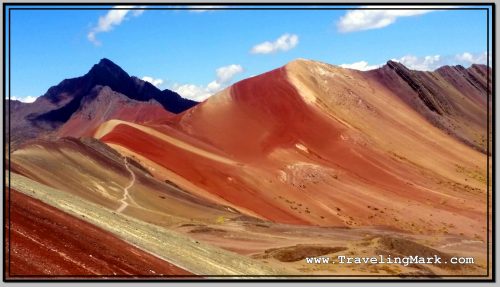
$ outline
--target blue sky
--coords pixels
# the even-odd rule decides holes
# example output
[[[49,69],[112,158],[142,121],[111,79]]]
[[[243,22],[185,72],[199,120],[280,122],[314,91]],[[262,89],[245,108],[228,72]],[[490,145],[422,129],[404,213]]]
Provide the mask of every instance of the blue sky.
[[[130,74],[147,79],[163,89],[167,88],[175,90],[185,97],[201,100],[236,81],[279,67],[296,58],[306,58],[363,70],[374,68],[393,58],[414,69],[431,70],[445,64],[461,64],[468,67],[473,62],[486,63],[486,11],[476,10],[354,10],[207,10],[203,11],[173,10],[150,10],[151,6],[140,10],[123,9],[117,10],[10,10],[11,62],[11,97],[30,101],[46,92],[48,88],[64,79],[83,75],[102,58],[109,58]]]

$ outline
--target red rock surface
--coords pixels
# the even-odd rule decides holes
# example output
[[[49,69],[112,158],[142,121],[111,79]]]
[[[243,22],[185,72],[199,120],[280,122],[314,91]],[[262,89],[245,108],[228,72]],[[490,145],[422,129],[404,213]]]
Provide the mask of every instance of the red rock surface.
[[[265,201],[257,196],[258,191],[240,181],[228,182],[228,176],[234,173],[236,167],[206,159],[183,149],[167,143],[149,135],[149,134],[126,125],[118,125],[113,131],[102,138],[104,142],[116,144],[129,149],[140,155],[150,159],[159,164],[174,171],[179,175],[190,180],[199,186],[211,192],[226,201],[235,205],[252,211],[260,215],[275,221],[295,224],[308,223],[271,202]],[[149,144],[144,145],[145,141]]]
[[[472,237],[480,237],[485,226],[485,185],[483,181],[486,156],[458,141],[421,113],[419,99],[410,86],[401,79],[397,80],[401,90],[391,90],[376,76],[312,61],[297,60],[284,67],[240,82],[181,114],[174,117],[169,125],[147,124],[143,128],[123,123],[107,128],[101,141],[118,146],[147,159],[192,183],[205,192],[216,196],[221,204],[226,204],[248,215],[256,215],[275,222],[327,226],[388,226],[419,233],[462,233]],[[432,102],[453,115],[455,105],[438,104],[443,101],[454,102],[459,98],[454,90],[447,88],[439,91],[453,94],[448,97],[429,92],[424,99]],[[232,161],[224,162],[194,151],[193,146]],[[154,133],[160,133],[183,142],[184,146],[162,138]],[[424,79],[433,75],[419,74],[418,84],[430,83]],[[397,73],[389,71],[387,77],[398,77]],[[415,101],[419,106],[408,105]],[[472,130],[482,131],[478,126]]]
[[[9,233],[10,235],[10,245],[5,248],[11,252],[7,254],[7,277],[18,278],[25,276],[38,276],[42,277],[59,276],[77,277],[82,276],[122,276],[139,275],[150,276],[173,275],[189,275],[192,274],[167,262],[153,256],[88,223],[67,214],[30,197],[12,190],[10,203],[10,233],[9,230],[9,217],[6,221],[6,241],[9,245]]]

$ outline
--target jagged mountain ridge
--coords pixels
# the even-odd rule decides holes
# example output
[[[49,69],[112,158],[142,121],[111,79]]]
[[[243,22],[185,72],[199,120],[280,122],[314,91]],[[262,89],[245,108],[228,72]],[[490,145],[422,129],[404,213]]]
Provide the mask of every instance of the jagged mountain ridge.
[[[491,70],[485,65],[475,64],[466,69],[462,66],[444,66],[432,71],[412,71],[400,63],[390,61],[385,65],[378,69],[366,72],[368,76],[381,83],[434,125],[470,146],[484,153],[488,150],[486,129],[488,105],[491,112],[491,96],[489,104],[487,100],[487,92],[491,90]],[[491,151],[491,133],[490,135],[490,153]]]
[[[47,136],[70,120],[72,116],[80,111],[83,105],[95,96],[93,92],[95,88],[99,86],[106,87],[134,101],[138,104],[152,101],[158,106],[163,108],[166,112],[179,113],[197,104],[197,102],[182,98],[179,94],[167,89],[161,91],[150,83],[130,75],[109,59],[103,58],[99,63],[94,65],[84,76],[64,80],[57,85],[53,86],[33,103],[21,103],[17,101],[11,101],[12,112],[10,116],[11,126],[11,143],[14,148],[28,140],[42,136]]]

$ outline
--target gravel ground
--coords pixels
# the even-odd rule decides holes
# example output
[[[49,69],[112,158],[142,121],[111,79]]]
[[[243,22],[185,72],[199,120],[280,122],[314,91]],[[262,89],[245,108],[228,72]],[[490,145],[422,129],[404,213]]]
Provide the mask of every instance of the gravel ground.
[[[11,172],[11,188],[28,195],[67,213],[78,217],[115,235],[133,245],[143,250],[197,275],[225,275],[283,275],[290,273],[286,271],[267,266],[255,260],[193,240],[177,233],[160,227],[149,224],[90,202],[81,198],[44,185]]]

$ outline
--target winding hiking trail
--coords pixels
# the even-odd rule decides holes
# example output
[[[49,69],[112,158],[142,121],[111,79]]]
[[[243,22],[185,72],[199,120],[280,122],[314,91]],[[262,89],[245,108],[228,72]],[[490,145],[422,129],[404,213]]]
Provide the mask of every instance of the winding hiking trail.
[[[80,197],[39,183],[16,173],[11,173],[11,188],[73,216],[81,219],[104,230],[134,246],[180,268],[197,275],[225,276],[232,275],[237,276],[246,275],[272,275],[279,277],[291,274],[290,270],[277,266],[269,266],[257,260],[198,241],[180,233],[161,227],[109,209]]]
[[[130,198],[129,193],[129,189],[135,184],[136,178],[134,173],[130,168],[128,164],[127,158],[125,156],[124,160],[125,166],[131,175],[132,179],[128,186],[124,188],[124,193],[122,199],[119,200],[122,202],[122,203],[120,207],[115,211],[119,213],[120,213],[129,205],[127,201],[126,202],[127,198]]]

